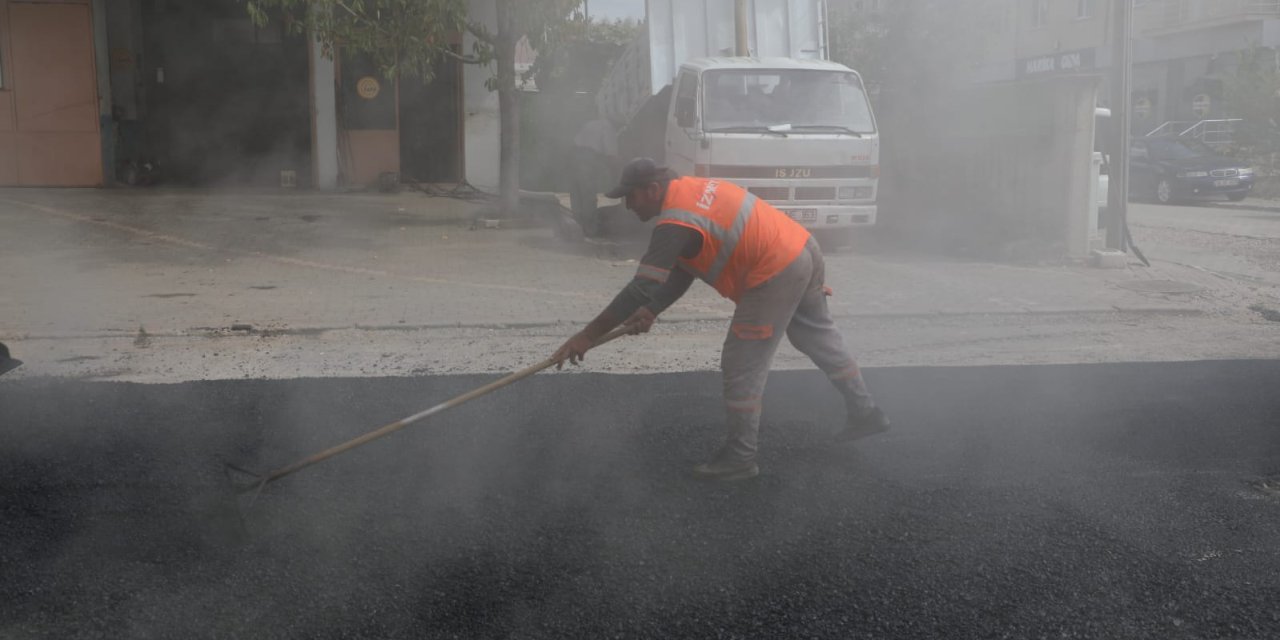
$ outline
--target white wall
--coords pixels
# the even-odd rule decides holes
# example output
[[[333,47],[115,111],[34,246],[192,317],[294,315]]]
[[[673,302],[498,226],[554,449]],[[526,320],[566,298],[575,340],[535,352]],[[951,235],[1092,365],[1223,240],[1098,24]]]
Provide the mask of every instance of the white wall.
[[[464,132],[466,164],[465,177],[469,183],[479,188],[494,191],[498,189],[499,155],[499,111],[497,94],[487,89],[485,83],[493,74],[493,64],[485,66],[469,64],[463,66],[464,99],[465,121]],[[468,0],[471,19],[493,28],[496,24],[494,0]],[[462,54],[470,54],[475,37],[468,33],[464,37]]]
[[[310,43],[312,107],[313,145],[313,178],[315,182],[315,188],[322,190],[332,190],[337,188],[339,175],[338,131],[336,105],[335,62],[323,55],[321,45],[313,38],[309,38]]]
[[[973,246],[1039,246],[1041,257],[1054,259],[1065,256],[1081,258],[1087,257],[1093,216],[1091,173],[1098,77],[1064,76],[1056,78],[967,87],[940,95],[935,102],[882,112],[885,163],[881,195],[881,219],[907,237],[946,248],[969,242]]]
[[[108,25],[106,15],[106,0],[94,0],[91,7],[93,22],[95,60],[99,109],[100,131],[102,138],[102,158],[103,184],[110,185],[115,181],[115,170],[114,132],[112,128],[112,105],[108,34]]]

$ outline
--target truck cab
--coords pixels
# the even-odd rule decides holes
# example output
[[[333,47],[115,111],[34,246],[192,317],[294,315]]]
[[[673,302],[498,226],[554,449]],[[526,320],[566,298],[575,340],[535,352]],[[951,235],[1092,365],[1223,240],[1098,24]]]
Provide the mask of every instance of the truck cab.
[[[841,230],[876,224],[879,167],[879,141],[875,119],[860,76],[844,65],[816,59],[762,58],[707,58],[690,60],[679,66],[667,112],[664,148],[664,164],[681,175],[721,178],[734,182],[777,207],[812,231]]]

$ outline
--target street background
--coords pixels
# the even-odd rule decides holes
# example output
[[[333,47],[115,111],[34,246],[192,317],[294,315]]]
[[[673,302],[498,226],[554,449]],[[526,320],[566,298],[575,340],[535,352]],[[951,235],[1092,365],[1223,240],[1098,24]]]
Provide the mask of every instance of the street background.
[[[632,276],[645,239],[642,235],[614,243],[566,242],[535,221],[491,229],[478,219],[482,204],[418,193],[334,195],[281,192],[11,190],[0,192],[0,337],[27,365],[12,375],[157,382],[250,377],[385,376],[509,371],[542,359],[601,309]],[[827,255],[832,309],[853,350],[867,366],[1067,363],[1276,357],[1280,352],[1280,323],[1268,320],[1280,306],[1280,212],[1262,207],[1132,205],[1134,238],[1153,264],[1147,268],[1131,257],[1126,269],[1111,270],[1070,263],[1023,263],[913,251],[909,241],[868,230],[848,248]],[[587,358],[588,371],[638,372],[716,369],[731,304],[697,283],[687,296],[663,316],[653,335],[621,341]],[[811,366],[788,345],[779,354],[779,368]]]

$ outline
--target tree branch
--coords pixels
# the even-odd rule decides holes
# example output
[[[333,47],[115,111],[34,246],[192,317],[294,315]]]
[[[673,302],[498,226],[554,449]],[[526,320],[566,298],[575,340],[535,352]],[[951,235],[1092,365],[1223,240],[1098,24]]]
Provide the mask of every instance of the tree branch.
[[[440,51],[447,57],[455,59],[465,64],[485,64],[484,60],[478,57],[469,56],[465,56],[455,53],[449,49],[444,49]]]
[[[466,21],[466,28],[473,36],[482,41],[491,45],[495,44],[496,38],[484,25],[470,21]]]
[[[343,9],[354,17],[358,19],[362,19],[367,20],[367,17],[358,13],[351,8],[344,2],[340,0],[336,0],[335,5]]]
[[[372,27],[375,32],[381,34],[386,32],[382,27],[381,20],[372,18],[362,12],[358,12],[354,10],[341,0],[335,0],[335,4],[343,9],[358,21],[366,23]]]

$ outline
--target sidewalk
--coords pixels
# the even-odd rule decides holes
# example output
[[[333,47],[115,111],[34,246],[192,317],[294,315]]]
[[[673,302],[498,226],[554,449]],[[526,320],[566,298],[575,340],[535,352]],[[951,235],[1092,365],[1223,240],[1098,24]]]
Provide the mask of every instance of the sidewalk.
[[[1193,204],[1204,206],[1235,210],[1269,212],[1273,213],[1280,212],[1280,200],[1271,198],[1257,197],[1250,197],[1240,202],[1220,201],[1197,202]]]
[[[80,375],[111,353],[69,353],[66,344],[77,339],[139,359],[164,340],[203,341],[232,337],[315,336],[325,331],[357,331],[364,349],[378,351],[379,339],[369,334],[406,333],[439,330],[486,348],[512,349],[501,337],[512,329],[542,329],[548,343],[573,331],[603,308],[632,274],[643,243],[563,244],[548,228],[488,229],[470,224],[480,204],[413,193],[390,195],[336,195],[293,193],[2,190],[0,202],[0,336],[27,362],[26,374]],[[1234,309],[1235,299],[1215,297],[1226,284],[1192,268],[1158,264],[1156,268],[1107,271],[1081,266],[1024,267],[912,255],[870,242],[871,253],[844,253],[828,256],[828,282],[835,290],[832,311],[840,320],[1086,314],[1220,314]],[[665,324],[711,322],[708,339],[716,346],[733,306],[708,288],[698,285],[662,318]],[[1190,282],[1199,293],[1165,294],[1124,288],[1137,280]],[[303,368],[298,375],[327,375],[325,367]]]

